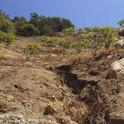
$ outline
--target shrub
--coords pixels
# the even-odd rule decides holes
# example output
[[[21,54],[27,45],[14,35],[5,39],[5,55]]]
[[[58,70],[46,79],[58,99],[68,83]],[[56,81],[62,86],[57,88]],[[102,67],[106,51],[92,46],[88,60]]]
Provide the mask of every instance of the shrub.
[[[99,32],[100,28],[98,27],[83,27],[85,28],[81,31],[88,32]]]
[[[0,42],[2,42],[8,45],[14,42],[15,40],[15,35],[11,33],[5,33],[0,31]]]
[[[26,19],[23,17],[19,17],[18,16],[14,17],[15,18],[11,21],[15,24],[16,31],[16,34],[19,35],[21,35],[22,31],[21,33],[21,27],[27,23],[28,23]]]
[[[56,33],[52,30],[52,28],[48,26],[43,26],[42,31],[39,33],[44,34],[48,36],[52,36]]]
[[[28,53],[33,54],[39,51],[39,48],[37,44],[29,44],[27,45]]]
[[[56,41],[50,40],[48,40],[47,43],[49,46],[55,45],[56,43]]]
[[[0,13],[0,31],[10,33],[15,33],[15,26],[14,25],[4,14]]]
[[[21,29],[21,33],[19,33],[23,36],[34,36],[39,34],[39,31],[34,25],[30,24],[26,24],[22,26]]]
[[[63,47],[64,48],[68,49],[69,48],[75,47],[72,41],[62,40],[64,41],[59,41],[59,45]]]
[[[73,32],[74,28],[72,27],[68,28],[67,28],[63,30],[63,33],[67,34],[71,34],[69,33]]]
[[[97,49],[102,47],[106,47],[106,48],[111,46],[113,45],[115,41],[116,31],[114,28],[107,26],[103,27],[99,27],[87,28],[82,29],[80,32],[82,31],[83,32],[79,34],[81,34],[80,37],[80,45],[85,48],[94,48],[92,49],[96,48]]]
[[[115,33],[114,35],[115,31],[112,27],[107,26],[109,27],[105,26],[107,27],[101,27],[100,30],[104,39],[104,42],[103,40],[105,47],[109,47],[111,44],[112,46],[115,41]]]

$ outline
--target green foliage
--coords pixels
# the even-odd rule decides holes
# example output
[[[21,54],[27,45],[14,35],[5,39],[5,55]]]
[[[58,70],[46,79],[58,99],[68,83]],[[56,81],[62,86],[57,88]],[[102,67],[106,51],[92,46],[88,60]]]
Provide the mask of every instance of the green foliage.
[[[66,49],[71,48],[76,48],[77,46],[77,42],[73,42],[75,41],[67,38],[51,37],[47,36],[42,36],[41,38],[42,42],[44,42],[51,46],[59,45],[60,46]]]
[[[118,20],[118,25],[122,27],[124,26],[124,19],[123,19],[119,21]]]
[[[16,34],[22,36],[31,36],[38,35],[39,34],[39,30],[32,24],[31,24],[23,17],[18,17],[16,16],[13,20],[13,21],[15,24],[16,30]]]
[[[26,24],[21,27],[21,32],[19,33],[23,36],[32,36],[40,34],[39,33],[39,31],[34,25],[30,24]]]
[[[36,44],[28,44],[27,47],[28,53],[33,54],[38,52],[39,50],[39,46]]]
[[[74,43],[70,41],[65,41],[67,40],[63,41],[60,41],[59,45],[62,46],[67,49],[70,48],[74,47],[73,46],[72,44]]]
[[[100,27],[84,27],[84,32],[99,32],[100,31]]]
[[[49,27],[44,25],[41,31],[39,28],[41,34],[50,35],[48,36],[53,35],[56,33],[52,30],[53,29]]]
[[[47,43],[49,46],[55,45],[56,42],[52,40],[48,40]]]
[[[72,27],[68,28],[67,28],[63,30],[63,33],[67,34],[71,34],[72,31],[73,33],[74,28]]]
[[[11,33],[5,33],[0,31],[0,42],[2,42],[8,45],[9,45],[15,41],[15,35]]]
[[[24,36],[28,36],[43,35],[54,35],[58,32],[62,32],[63,30],[64,29],[72,27],[74,28],[74,26],[71,22],[70,20],[64,18],[56,17],[47,17],[39,15],[35,13],[33,13],[31,14],[31,18],[28,22],[28,20],[25,20],[27,19],[23,17],[19,17],[17,16],[13,18],[15,19],[9,19],[9,18],[6,14],[1,11],[0,12],[0,30],[4,32],[16,33],[16,35]]]
[[[7,32],[11,33],[15,33],[15,26],[14,25],[8,18],[4,13],[0,12],[0,31],[5,32],[9,33]]]
[[[115,33],[114,35],[115,31],[112,27],[107,26],[109,27],[105,26],[107,27],[101,27],[100,30],[102,34],[103,38],[104,36],[105,47],[109,47],[111,44],[112,46],[115,41]]]
[[[16,30],[16,34],[19,35],[23,34],[22,33],[21,31],[22,25],[23,27],[26,23],[27,25],[27,20],[23,17],[17,17],[17,16],[12,20],[15,25]]]
[[[99,27],[85,28],[79,31],[82,36],[81,37],[81,46],[86,47],[94,48],[103,47],[108,47],[112,45],[113,45],[113,44],[115,41],[115,34],[116,30],[114,28],[107,26],[103,27]]]
[[[74,27],[74,26],[71,22],[70,20],[58,17],[49,17],[41,16],[35,13],[33,13],[32,12],[31,17],[30,23],[32,24],[39,29],[40,33],[40,35],[47,34],[54,34],[58,32],[60,32],[64,29],[72,27]]]

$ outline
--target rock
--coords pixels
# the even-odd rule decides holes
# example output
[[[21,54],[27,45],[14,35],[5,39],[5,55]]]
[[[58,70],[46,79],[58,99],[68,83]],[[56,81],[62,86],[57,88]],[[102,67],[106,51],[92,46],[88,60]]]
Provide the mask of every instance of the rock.
[[[124,73],[124,58],[122,58],[122,59],[114,61],[110,66],[109,70],[108,68],[108,72],[106,78],[107,79],[122,79],[123,76],[122,76]]]
[[[123,48],[124,46],[124,40],[122,39],[120,40],[119,40],[113,45],[117,48]]]
[[[117,72],[121,72],[119,73],[124,74],[124,58],[123,58],[119,60],[117,60],[111,64],[111,69]]]
[[[107,58],[107,59],[111,59],[112,57],[112,55],[108,55]]]
[[[106,78],[109,79],[117,79],[118,75],[124,74],[124,58],[123,58],[119,60],[114,61],[111,65],[109,70],[108,68],[108,72]]]

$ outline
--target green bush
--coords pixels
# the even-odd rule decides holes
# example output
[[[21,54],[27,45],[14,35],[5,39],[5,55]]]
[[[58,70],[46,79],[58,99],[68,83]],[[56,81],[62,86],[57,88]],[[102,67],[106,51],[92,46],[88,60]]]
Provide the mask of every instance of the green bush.
[[[26,19],[23,17],[19,17],[18,16],[14,17],[15,18],[11,21],[15,24],[16,31],[16,35],[21,35],[22,31],[21,33],[21,27],[27,23],[28,23]]]
[[[27,45],[28,53],[33,54],[38,52],[39,50],[39,48],[37,44],[29,44]]]
[[[15,35],[11,33],[5,33],[0,31],[0,42],[2,42],[8,45],[14,42],[15,40]]]
[[[73,32],[74,28],[72,27],[68,28],[67,28],[63,30],[63,33],[67,34],[71,34],[69,33]]]
[[[84,27],[82,31],[87,32],[99,32],[100,31],[100,27]]]
[[[75,43],[74,45],[72,41],[62,40],[64,41],[59,41],[59,45],[63,47],[64,48],[68,49],[69,48],[75,47]]]
[[[51,46],[56,44],[56,41],[49,40],[48,39],[47,44]]]
[[[22,26],[21,29],[21,33],[19,33],[23,36],[34,36],[39,34],[39,31],[34,25],[30,24],[26,24]]]
[[[85,48],[98,48],[105,47],[109,47],[113,45],[115,41],[116,31],[117,30],[113,28],[108,26],[103,26],[105,27],[99,27],[85,28],[81,30],[83,32],[79,34],[82,34],[80,35],[81,39],[80,42],[81,40],[81,46]]]
[[[107,47],[109,47],[111,44],[112,46],[115,41],[115,30],[111,27],[107,26],[105,27],[101,27],[100,30],[104,39],[103,43],[104,41],[104,46]]]
[[[15,27],[13,23],[4,15],[1,13],[0,14],[0,31],[8,33],[15,33]]]

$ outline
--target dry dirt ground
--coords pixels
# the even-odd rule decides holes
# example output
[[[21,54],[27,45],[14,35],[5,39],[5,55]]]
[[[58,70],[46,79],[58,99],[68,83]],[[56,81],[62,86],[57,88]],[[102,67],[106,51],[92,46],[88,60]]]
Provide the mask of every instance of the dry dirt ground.
[[[123,103],[124,99],[124,85],[122,76],[118,79],[116,74],[110,70],[110,66],[112,62],[116,60],[118,56],[116,55],[119,51],[110,55],[105,55],[95,52],[91,50],[83,50],[79,53],[73,49],[64,49],[59,46],[50,46],[46,44],[41,42],[38,38],[17,38],[17,41],[13,44],[9,46],[5,46],[1,43],[0,50],[0,124],[124,124],[124,107]],[[30,52],[27,48],[29,43],[32,44],[36,43],[39,47],[39,50],[32,54]]]

